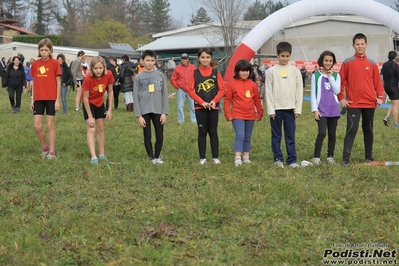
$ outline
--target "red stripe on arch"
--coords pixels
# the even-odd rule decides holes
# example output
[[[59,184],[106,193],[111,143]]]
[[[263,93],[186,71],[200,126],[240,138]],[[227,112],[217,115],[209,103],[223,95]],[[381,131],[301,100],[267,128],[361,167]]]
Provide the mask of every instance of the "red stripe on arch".
[[[243,59],[248,60],[248,61],[252,59],[255,54],[255,51],[254,51],[244,43],[241,43],[237,48],[232,56],[228,65],[224,76],[224,80],[225,82],[229,82],[233,80],[234,72],[234,68],[236,64],[238,61]]]

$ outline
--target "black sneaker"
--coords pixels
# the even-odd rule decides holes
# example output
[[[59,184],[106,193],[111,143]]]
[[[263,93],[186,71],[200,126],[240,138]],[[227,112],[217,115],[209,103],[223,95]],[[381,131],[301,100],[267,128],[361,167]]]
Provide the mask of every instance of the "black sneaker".
[[[350,163],[349,159],[343,159],[343,161],[341,163],[342,166],[349,166],[350,164]]]
[[[374,159],[370,157],[371,158],[366,158],[365,163],[371,163],[375,160]]]

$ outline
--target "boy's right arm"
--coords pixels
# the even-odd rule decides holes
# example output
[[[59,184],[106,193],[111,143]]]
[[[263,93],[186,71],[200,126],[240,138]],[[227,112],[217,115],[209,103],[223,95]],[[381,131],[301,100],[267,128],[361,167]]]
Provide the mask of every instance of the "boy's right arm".
[[[265,101],[267,112],[270,117],[274,119],[275,115],[274,105],[273,90],[273,70],[271,69],[270,68],[267,72],[265,87],[265,96],[266,100]]]

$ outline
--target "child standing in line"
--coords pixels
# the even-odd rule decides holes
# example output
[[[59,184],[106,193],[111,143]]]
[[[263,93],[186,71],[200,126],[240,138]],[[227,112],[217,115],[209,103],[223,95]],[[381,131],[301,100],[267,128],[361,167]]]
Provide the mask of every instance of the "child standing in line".
[[[210,65],[212,58],[212,51],[208,48],[201,48],[197,54],[200,64],[199,68],[194,71],[193,76],[190,77],[189,82],[188,94],[195,101],[195,110],[198,128],[198,146],[200,158],[200,164],[202,165],[206,164],[206,139],[208,134],[209,134],[213,160],[213,164],[220,164],[219,155],[219,141],[217,132],[219,108],[219,103],[225,93],[224,82],[220,74],[217,69],[213,69]]]
[[[263,114],[263,108],[261,104],[261,100],[258,87],[256,83],[249,79],[252,69],[250,63],[246,60],[239,60],[235,66],[235,71],[234,80],[227,85],[227,94],[225,98],[224,112],[227,121],[232,121],[236,136],[234,146],[235,158],[234,162],[236,166],[240,166],[243,162],[247,164],[251,163],[250,158],[250,152],[251,138],[255,121],[261,121]],[[240,158],[243,153],[243,159]]]
[[[163,164],[160,154],[162,149],[164,136],[163,133],[169,109],[168,108],[168,93],[166,79],[163,73],[156,71],[154,67],[156,63],[156,54],[151,50],[145,50],[142,56],[142,60],[144,68],[134,79],[134,84],[133,97],[135,114],[138,119],[139,125],[143,128],[144,142],[146,151],[151,160],[152,164]],[[151,120],[155,130],[156,139],[155,146],[155,152],[154,154],[151,138]]]
[[[292,47],[290,43],[286,42],[281,42],[277,44],[277,57],[279,62],[269,69],[267,73],[266,84],[266,104],[268,115],[270,116],[271,134],[272,135],[271,142],[272,149],[274,156],[274,164],[278,167],[284,168],[284,158],[281,150],[282,126],[284,123],[284,131],[287,155],[288,155],[286,162],[291,167],[295,168],[299,166],[297,163],[297,155],[295,145],[295,138],[296,118],[300,116],[302,110],[303,90],[302,77],[300,71],[296,67],[289,64],[290,57],[292,52]]]
[[[113,88],[114,78],[112,72],[106,69],[106,64],[104,59],[100,56],[96,56],[91,59],[88,74],[84,80],[82,85],[83,95],[83,114],[87,127],[87,140],[88,146],[91,156],[91,164],[98,164],[98,159],[107,161],[107,158],[105,154],[105,143],[104,122],[104,118],[109,120],[112,119]],[[105,109],[104,98],[105,91],[107,91],[108,97],[108,104],[109,102],[108,110]],[[97,133],[97,139],[99,151],[99,157],[96,156],[95,143],[95,133]]]
[[[60,106],[61,86],[61,77],[62,73],[58,61],[52,58],[53,48],[51,40],[47,38],[43,38],[38,44],[38,50],[40,59],[35,60],[32,64],[30,71],[30,75],[33,79],[32,84],[32,97],[30,108],[33,112],[34,116],[34,126],[39,140],[42,147],[42,158],[54,159],[56,157],[55,150],[56,135],[54,125],[55,112],[59,110]],[[43,115],[45,110],[47,115],[47,123],[49,146],[47,145],[46,136],[42,128]]]
[[[263,80],[262,77],[257,77],[255,81],[258,87],[258,90],[260,95],[262,107],[263,107],[263,102],[265,95],[265,84],[261,81]]]
[[[311,80],[311,106],[314,117],[318,125],[318,134],[315,142],[314,157],[311,161],[316,165],[320,164],[320,157],[323,141],[326,135],[326,131],[328,128],[328,139],[327,160],[327,164],[334,164],[335,162],[333,157],[335,148],[336,138],[336,131],[338,119],[340,118],[339,103],[337,96],[340,91],[340,77],[338,73],[333,71],[332,68],[336,61],[335,54],[329,51],[323,51],[318,60],[318,65],[320,66],[320,70],[313,73]]]

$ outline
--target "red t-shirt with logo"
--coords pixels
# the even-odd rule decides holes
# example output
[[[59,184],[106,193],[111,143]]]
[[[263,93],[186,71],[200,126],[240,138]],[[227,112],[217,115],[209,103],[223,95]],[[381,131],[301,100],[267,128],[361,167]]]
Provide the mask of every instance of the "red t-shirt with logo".
[[[108,87],[108,85],[112,85],[114,82],[114,78],[112,73],[110,70],[106,70],[108,71],[100,78],[94,77],[96,76],[90,77],[88,74],[85,78],[82,85],[82,96],[83,98],[83,91],[87,91],[89,91],[89,103],[97,107],[101,107],[103,105],[104,101],[104,94]]]
[[[57,88],[56,77],[62,75],[62,73],[59,62],[53,58],[49,58],[49,59],[45,61],[41,59],[36,60],[32,63],[30,71],[30,76],[33,77],[34,91],[33,100],[57,100]]]

